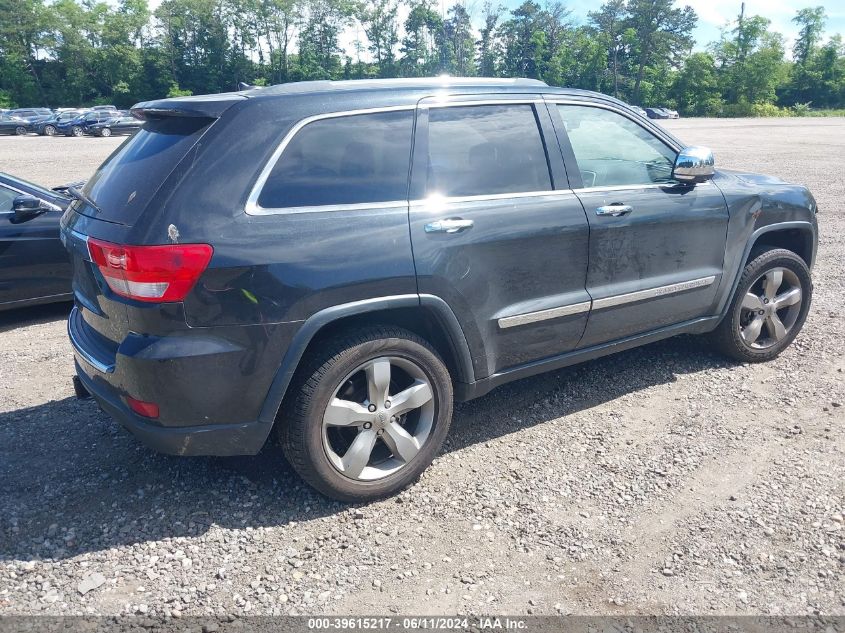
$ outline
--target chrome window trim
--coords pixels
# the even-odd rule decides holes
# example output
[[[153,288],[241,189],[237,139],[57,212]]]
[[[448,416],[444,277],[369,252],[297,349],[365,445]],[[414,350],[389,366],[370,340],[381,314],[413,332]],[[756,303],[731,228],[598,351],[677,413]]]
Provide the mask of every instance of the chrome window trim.
[[[266,163],[251,190],[245,206],[245,212],[249,215],[259,216],[263,215],[290,214],[319,212],[344,211],[378,208],[387,208],[407,205],[407,200],[366,203],[359,203],[289,207],[262,207],[257,203],[262,190],[273,169],[286,148],[298,132],[309,124],[321,120],[387,112],[404,111],[412,111],[416,110],[416,103],[412,105],[391,106],[324,113],[310,116],[298,121],[284,137]]]
[[[500,329],[504,329],[576,314],[588,311],[618,306],[630,303],[676,294],[684,291],[706,287],[712,285],[716,279],[716,275],[709,276],[638,291],[616,295],[600,299],[595,299],[543,310],[499,318],[497,322]]]
[[[444,206],[449,204],[464,203],[468,203],[482,201],[489,201],[552,196],[571,195],[574,193],[572,189],[559,189],[557,190],[536,191],[513,193],[491,194],[483,194],[467,196],[430,196],[426,198],[410,200],[409,204],[411,208]]]
[[[691,184],[679,182],[665,183],[642,184],[614,185],[588,187],[572,190],[577,194],[586,193],[605,192],[638,189],[680,188],[692,188]],[[714,186],[712,182],[706,182],[693,185],[697,188],[703,186]]]
[[[592,307],[594,310],[617,306],[625,304],[679,293],[688,290],[706,287],[712,284],[716,278],[715,274],[710,276],[704,277],[633,292],[621,294],[593,300]]]
[[[590,311],[592,301],[586,301],[574,304],[532,312],[500,318],[497,323],[500,329],[505,329],[557,318],[572,315]]]

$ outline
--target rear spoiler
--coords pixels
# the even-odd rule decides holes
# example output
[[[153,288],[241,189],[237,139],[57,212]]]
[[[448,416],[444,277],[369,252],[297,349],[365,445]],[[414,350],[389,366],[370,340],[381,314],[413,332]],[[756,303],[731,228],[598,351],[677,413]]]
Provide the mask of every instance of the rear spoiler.
[[[155,100],[137,103],[129,110],[135,118],[147,120],[168,117],[184,117],[217,118],[231,106],[247,98],[243,94],[233,93],[224,93],[220,94],[203,95]]]

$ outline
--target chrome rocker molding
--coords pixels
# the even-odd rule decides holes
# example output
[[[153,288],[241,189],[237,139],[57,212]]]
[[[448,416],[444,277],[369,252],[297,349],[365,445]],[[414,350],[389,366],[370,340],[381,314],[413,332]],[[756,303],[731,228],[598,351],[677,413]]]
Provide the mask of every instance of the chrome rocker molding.
[[[716,275],[710,276],[639,291],[612,296],[594,300],[500,318],[497,322],[500,329],[505,329],[542,321],[586,312],[592,309],[596,310],[669,295],[711,285],[715,281]]]
[[[591,307],[591,301],[587,301],[565,306],[511,316],[498,319],[498,325],[501,329],[505,329],[551,319],[572,315],[589,311]]]

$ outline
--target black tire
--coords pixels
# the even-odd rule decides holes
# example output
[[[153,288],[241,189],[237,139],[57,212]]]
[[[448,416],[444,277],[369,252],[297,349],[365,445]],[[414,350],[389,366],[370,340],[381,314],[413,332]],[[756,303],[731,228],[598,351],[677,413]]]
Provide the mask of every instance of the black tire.
[[[99,130],[98,134],[102,137],[110,137],[111,135],[111,130],[108,128],[104,128],[100,130]]]
[[[17,126],[15,129],[15,134],[18,136],[23,136],[27,134],[27,129],[23,126]]]
[[[412,333],[397,327],[384,326],[343,333],[320,345],[319,350],[303,361],[285,398],[276,427],[283,451],[291,465],[304,480],[320,492],[337,500],[356,503],[381,498],[397,492],[414,482],[431,463],[448,432],[452,417],[453,397],[452,383],[447,367],[434,349],[424,340]],[[346,477],[332,462],[326,450],[323,418],[329,404],[344,384],[351,383],[356,369],[372,360],[386,358],[411,363],[422,372],[431,389],[433,408],[431,429],[415,456],[397,470],[381,478],[368,481]]]
[[[53,136],[56,135],[56,130],[55,126],[51,125],[46,125],[48,126],[45,126],[43,131],[43,135],[49,136]]]
[[[84,131],[81,127],[77,126],[73,126],[71,130],[71,135],[74,137],[80,137],[84,136]]]
[[[776,248],[768,248],[753,252],[749,261],[744,269],[726,315],[712,334],[712,338],[717,348],[727,356],[743,362],[764,362],[775,358],[789,346],[803,327],[810,307],[812,296],[812,281],[809,268],[802,258],[795,253],[786,249]],[[743,336],[743,329],[749,326],[742,321],[749,319],[749,310],[743,307],[743,302],[747,294],[754,294],[768,272],[779,269],[791,272],[790,277],[794,276],[794,281],[800,284],[801,299],[798,308],[792,316],[794,320],[782,338],[773,341],[774,336],[767,324],[762,326],[772,341],[768,346],[758,347],[750,345]]]

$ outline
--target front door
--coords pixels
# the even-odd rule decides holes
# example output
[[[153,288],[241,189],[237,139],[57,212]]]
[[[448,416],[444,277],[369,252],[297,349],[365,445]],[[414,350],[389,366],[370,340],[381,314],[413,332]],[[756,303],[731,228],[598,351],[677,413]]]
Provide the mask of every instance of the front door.
[[[58,295],[69,295],[71,291],[71,274],[68,256],[59,239],[59,211],[49,211],[29,221],[18,224],[11,223],[13,216],[12,205],[14,198],[21,193],[0,184],[0,303],[8,303]]]
[[[453,308],[473,351],[476,379],[573,349],[581,338],[591,305],[584,285],[587,266],[588,225],[582,206],[569,188],[546,105],[534,95],[464,100],[425,100],[420,104],[415,140],[410,209],[411,236],[420,294],[436,295]]]
[[[723,268],[729,212],[722,194],[714,184],[685,185],[674,181],[671,177],[676,151],[634,117],[611,109],[583,104],[558,104],[556,108],[565,129],[564,151],[575,164],[569,171],[580,175],[581,181],[574,191],[583,204],[590,226],[589,266],[586,287],[593,301],[591,315],[579,347],[587,347],[710,315]]]

